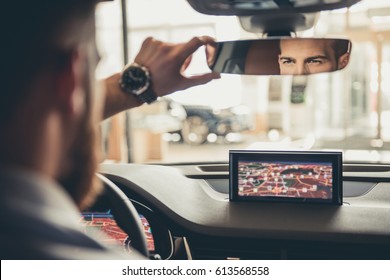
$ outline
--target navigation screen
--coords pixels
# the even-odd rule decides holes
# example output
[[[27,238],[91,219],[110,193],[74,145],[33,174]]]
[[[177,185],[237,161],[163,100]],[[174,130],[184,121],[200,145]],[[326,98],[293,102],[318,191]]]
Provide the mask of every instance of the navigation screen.
[[[231,187],[230,196],[231,200],[257,200],[280,201],[311,202],[337,204],[341,204],[341,172],[340,167],[341,153],[313,153],[289,152],[283,153],[273,152],[237,152],[231,151],[230,156],[230,175]]]
[[[127,253],[131,253],[130,242],[131,244],[131,238],[119,227],[115,221],[111,211],[105,212],[85,212],[81,213],[80,222],[84,227],[85,233],[92,236],[97,239],[101,242],[109,246],[122,246]],[[155,246],[151,228],[148,221],[144,216],[140,215],[141,222],[144,228],[147,240],[147,246],[149,251],[155,251]]]
[[[239,196],[274,196],[297,197],[302,197],[324,199],[331,199],[332,195],[332,164],[328,163],[311,163],[305,164],[294,162],[250,162],[240,161],[238,169],[239,179]]]

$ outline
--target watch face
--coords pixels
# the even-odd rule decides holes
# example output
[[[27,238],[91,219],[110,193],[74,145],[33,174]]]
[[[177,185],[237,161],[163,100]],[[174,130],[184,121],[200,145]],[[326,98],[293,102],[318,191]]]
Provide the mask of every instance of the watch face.
[[[129,66],[123,73],[121,79],[121,84],[124,89],[129,92],[137,95],[141,94],[148,88],[149,84],[149,74],[147,70],[142,67],[138,66]]]

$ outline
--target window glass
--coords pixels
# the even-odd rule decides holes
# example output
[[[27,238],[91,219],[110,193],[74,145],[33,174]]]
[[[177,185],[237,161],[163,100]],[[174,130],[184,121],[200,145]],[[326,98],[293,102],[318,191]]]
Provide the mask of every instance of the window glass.
[[[345,161],[389,161],[390,127],[387,120],[390,113],[390,80],[387,76],[390,71],[390,17],[383,12],[390,8],[390,2],[365,0],[349,9],[323,12],[319,16],[314,28],[301,32],[296,36],[309,37],[336,37],[349,38],[353,41],[352,56],[349,66],[342,71],[329,74],[319,74],[306,77],[249,76],[223,75],[221,79],[206,85],[175,93],[155,104],[134,109],[117,121],[114,129],[107,129],[105,150],[117,150],[111,155],[107,151],[107,159],[138,162],[170,162],[227,161],[229,149],[343,149]],[[185,42],[194,36],[209,35],[220,41],[262,37],[261,34],[251,34],[242,30],[237,18],[203,15],[195,12],[186,1],[178,0],[163,1],[157,0],[140,1],[130,0],[127,3],[129,59],[133,60],[145,38],[152,36],[158,39],[171,42]],[[99,77],[120,70],[123,64],[123,50],[121,40],[121,13],[119,1],[99,5],[97,26],[99,48],[105,57],[97,72]],[[203,63],[202,54],[198,51],[187,74],[209,71]]]

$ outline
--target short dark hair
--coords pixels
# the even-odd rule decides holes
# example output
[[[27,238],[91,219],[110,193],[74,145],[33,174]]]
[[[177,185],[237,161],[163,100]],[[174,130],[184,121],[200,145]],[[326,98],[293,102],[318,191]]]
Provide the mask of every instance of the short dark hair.
[[[2,36],[1,53],[0,51],[2,70],[0,77],[0,125],[7,121],[14,110],[18,103],[22,101],[26,90],[33,79],[35,73],[39,72],[46,63],[52,59],[52,52],[59,48],[59,43],[63,38],[67,36],[66,32],[71,32],[71,23],[77,22],[81,23],[94,14],[94,8],[96,4],[97,0],[42,0],[38,1],[30,0],[23,0],[15,1],[11,0],[1,5],[2,15],[0,18],[0,36]]]
[[[351,50],[351,43],[349,40],[345,39],[335,39],[333,45],[333,47],[335,51],[336,60],[337,60],[343,55],[346,53],[349,53]]]

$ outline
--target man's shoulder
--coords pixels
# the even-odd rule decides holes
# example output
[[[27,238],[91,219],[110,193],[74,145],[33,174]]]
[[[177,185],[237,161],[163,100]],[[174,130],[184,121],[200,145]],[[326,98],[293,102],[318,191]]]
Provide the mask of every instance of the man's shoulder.
[[[127,258],[142,259],[142,256],[135,253],[129,256],[127,256],[119,250],[107,247],[91,237],[87,235],[81,230],[81,226],[76,225],[73,221],[68,220],[69,217],[65,217],[57,216],[57,220],[53,219],[53,213],[44,213],[44,211],[50,211],[50,207],[42,208],[13,206],[2,204],[0,207],[1,222],[0,233],[0,255],[1,259],[98,259],[122,259]]]
[[[1,259],[122,259],[126,256],[115,250],[107,247],[84,233],[78,222],[80,214],[75,206],[66,194],[59,189],[57,185],[22,172],[5,173],[0,171],[0,255]],[[129,257],[143,258],[135,254]]]

